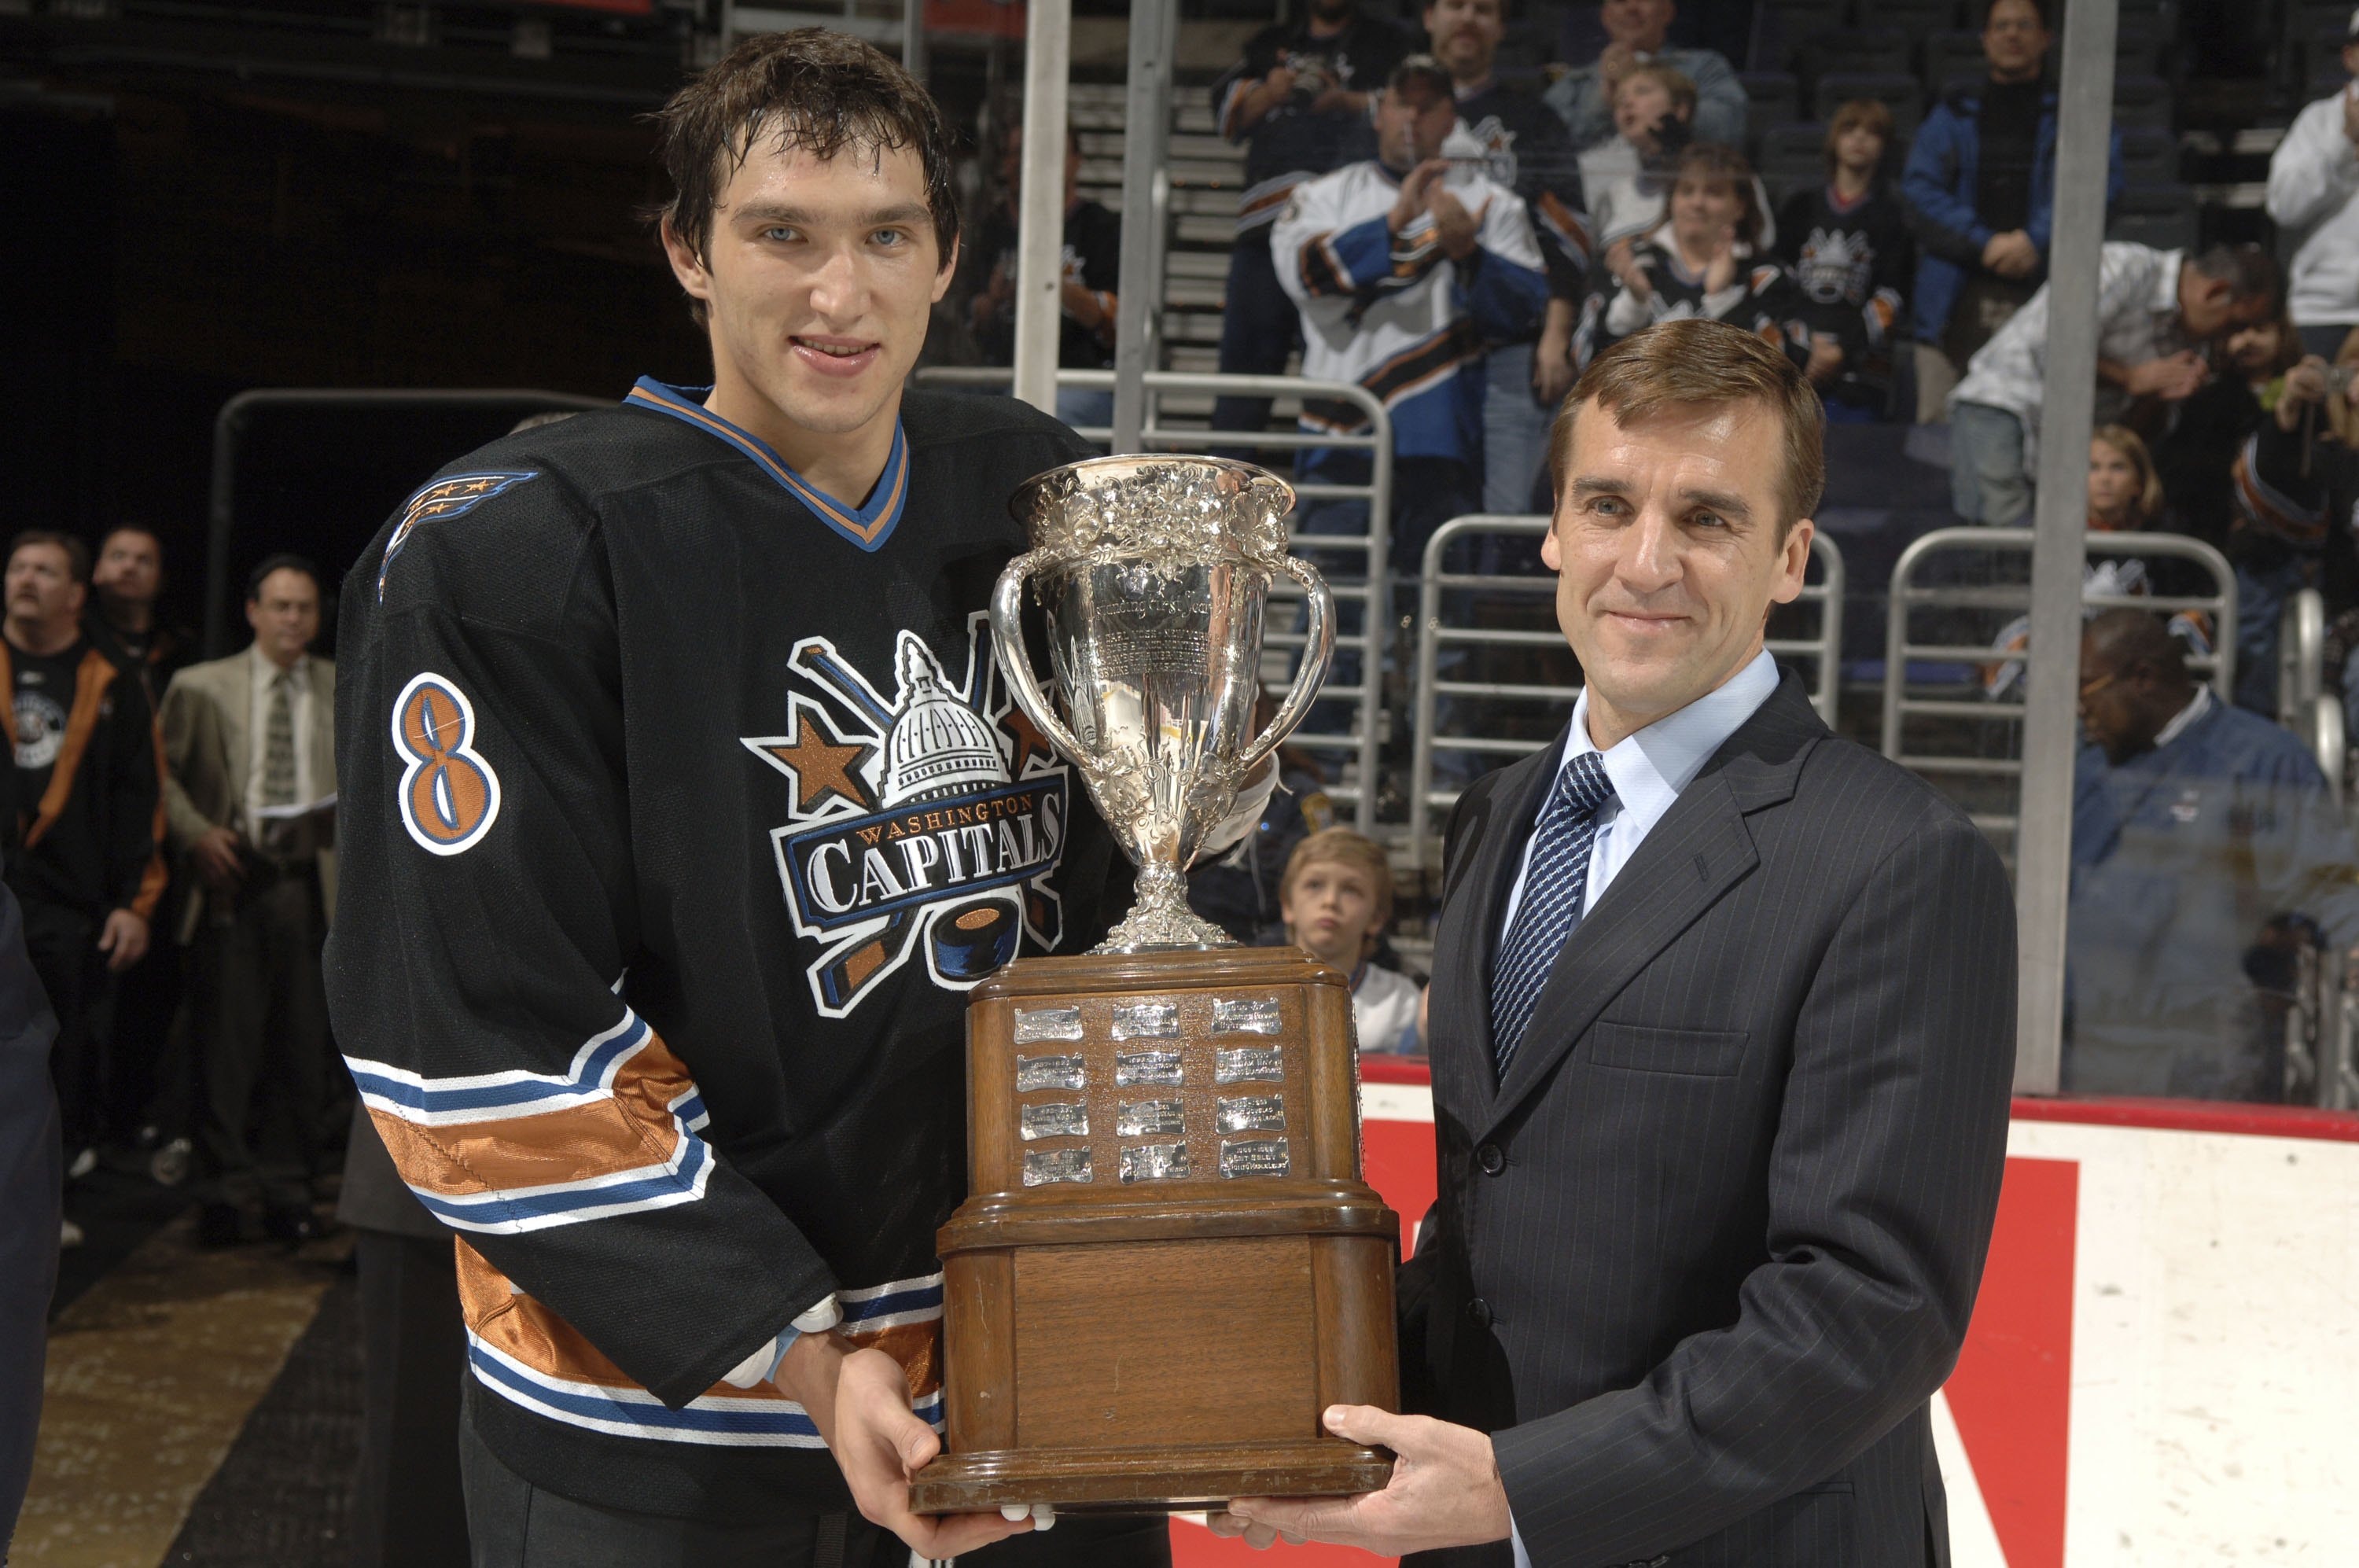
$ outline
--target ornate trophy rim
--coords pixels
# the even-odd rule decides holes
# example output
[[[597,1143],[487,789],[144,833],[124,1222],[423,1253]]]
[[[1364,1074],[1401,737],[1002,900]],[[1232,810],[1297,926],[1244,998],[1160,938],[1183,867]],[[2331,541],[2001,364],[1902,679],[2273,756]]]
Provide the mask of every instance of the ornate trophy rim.
[[[1192,470],[1208,475],[1227,474],[1237,480],[1239,495],[1259,495],[1266,506],[1275,539],[1256,544],[1233,530],[1223,530],[1219,540],[1234,558],[1267,571],[1282,572],[1282,562],[1290,553],[1283,520],[1293,511],[1298,498],[1292,485],[1263,466],[1237,460],[1199,454],[1136,452],[1084,459],[1044,471],[1019,484],[1008,501],[1009,514],[1026,526],[1033,553],[1059,565],[1106,552],[1103,545],[1079,544],[1062,538],[1044,538],[1040,520],[1047,508],[1040,505],[1049,491],[1062,480],[1079,494],[1151,473]]]

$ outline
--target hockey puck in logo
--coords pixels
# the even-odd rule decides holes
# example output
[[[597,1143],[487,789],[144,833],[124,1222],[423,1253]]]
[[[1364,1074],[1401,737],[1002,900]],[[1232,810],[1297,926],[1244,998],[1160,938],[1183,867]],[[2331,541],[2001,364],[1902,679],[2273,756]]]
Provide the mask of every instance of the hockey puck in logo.
[[[944,909],[932,923],[930,939],[936,968],[946,979],[981,980],[1015,958],[1022,929],[1015,908],[1004,899],[990,897]]]

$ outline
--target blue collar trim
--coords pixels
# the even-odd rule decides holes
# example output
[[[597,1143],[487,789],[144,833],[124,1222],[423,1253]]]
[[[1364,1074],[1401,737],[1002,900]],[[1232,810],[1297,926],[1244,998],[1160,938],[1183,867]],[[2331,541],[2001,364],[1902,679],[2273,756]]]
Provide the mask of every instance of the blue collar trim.
[[[642,376],[624,403],[670,416],[716,437],[745,454],[815,516],[864,551],[880,550],[901,518],[908,499],[909,463],[905,431],[897,418],[886,465],[864,506],[853,506],[826,494],[801,477],[765,441],[702,406],[711,387],[676,387]]]

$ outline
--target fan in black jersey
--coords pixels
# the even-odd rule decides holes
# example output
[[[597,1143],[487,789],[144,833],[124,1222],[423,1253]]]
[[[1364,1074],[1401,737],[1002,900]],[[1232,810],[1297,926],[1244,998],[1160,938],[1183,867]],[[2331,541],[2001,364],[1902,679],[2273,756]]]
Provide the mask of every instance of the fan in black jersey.
[[[1895,127],[1890,109],[1875,99],[1842,103],[1830,122],[1826,140],[1829,180],[1822,185],[1793,191],[1777,215],[1777,248],[1802,294],[1801,314],[1812,331],[1809,376],[1820,389],[1831,421],[1863,422],[1884,419],[1891,398],[1892,345],[1913,260],[1902,202],[1894,183],[1880,172]]]
[[[1634,245],[1626,277],[1596,267],[1574,341],[1574,363],[1583,367],[1610,345],[1661,321],[1696,318],[1727,321],[1755,333],[1782,350],[1801,369],[1810,364],[1813,334],[1802,315],[1803,299],[1788,269],[1758,250],[1767,218],[1759,206],[1752,168],[1741,153],[1725,146],[1700,142],[1686,148],[1678,162],[1665,223]]]
[[[471,1368],[462,1443],[477,1563],[901,1563],[981,1549],[980,1563],[1161,1564],[1169,1552],[1162,1521],[1074,1519],[1049,1535],[995,1515],[919,1519],[907,1508],[907,1476],[939,1450],[941,1279],[933,1233],[964,1195],[962,1011],[971,987],[1018,953],[1078,952],[1128,903],[1129,870],[1072,773],[1010,702],[984,615],[998,572],[1026,544],[1005,500],[1030,474],[1087,454],[1070,430],[1016,402],[903,389],[959,250],[944,124],[918,84],[868,44],[814,29],[750,38],[675,98],[660,118],[673,196],[662,225],[669,257],[712,342],[715,386],[690,390],[643,379],[619,407],[506,437],[422,485],[364,555],[346,591],[338,719],[345,896],[327,959],[336,1031],[369,1114],[410,1190],[454,1231]],[[1267,783],[1238,804],[1232,839],[1259,816]]]

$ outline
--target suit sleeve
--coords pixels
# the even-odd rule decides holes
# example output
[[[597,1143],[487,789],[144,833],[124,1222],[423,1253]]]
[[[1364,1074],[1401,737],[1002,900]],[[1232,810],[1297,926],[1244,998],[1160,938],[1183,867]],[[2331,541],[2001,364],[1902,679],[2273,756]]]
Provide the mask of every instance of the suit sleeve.
[[[110,771],[110,800],[107,817],[110,904],[152,920],[168,879],[161,851],[166,826],[162,797],[164,772],[162,742],[152,707],[136,675],[127,672],[118,675],[111,687],[115,708],[110,720],[106,761]]]
[[[1495,1433],[1495,1451],[1519,1533],[1539,1568],[1579,1568],[1645,1558],[1673,1544],[1704,1538],[1840,1469],[1931,1397],[1953,1367],[1977,1290],[2003,1169],[2013,1056],[2016,945],[2012,899],[1997,856],[1962,817],[1917,820],[1850,900],[1797,1018],[1785,1102],[1768,1167],[1767,1260],[1743,1282],[1734,1323],[1683,1340],[1636,1386]]]
[[[189,770],[206,731],[217,724],[210,702],[181,676],[176,676],[164,695],[159,721],[166,768],[162,786],[168,841],[173,849],[184,852],[192,842],[217,824],[200,811],[180,780]]]
[[[701,1393],[836,1286],[800,1230],[715,1149],[693,1069],[625,999],[625,974],[639,952],[618,641],[595,538],[569,524],[550,474],[507,503],[485,506],[465,530],[427,530],[409,541],[388,572],[388,603],[378,606],[375,550],[347,585],[337,700],[340,856],[347,887],[325,967],[336,1034],[362,1098],[403,1180],[427,1208],[521,1290],[549,1305],[632,1377],[675,1409]],[[497,551],[533,548],[549,562],[563,608],[538,618],[473,592],[484,576],[454,540]]]

